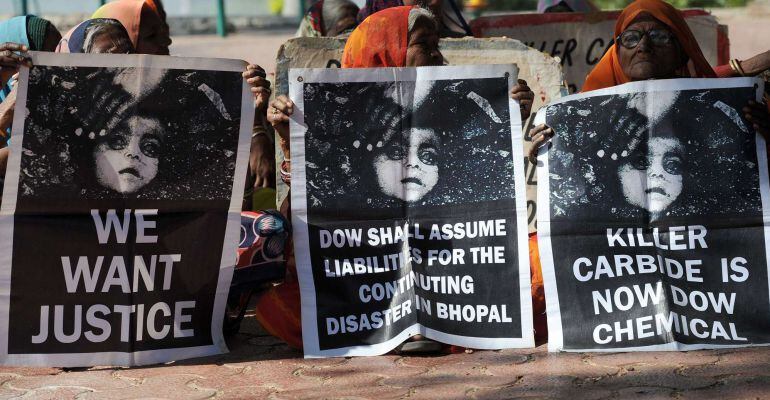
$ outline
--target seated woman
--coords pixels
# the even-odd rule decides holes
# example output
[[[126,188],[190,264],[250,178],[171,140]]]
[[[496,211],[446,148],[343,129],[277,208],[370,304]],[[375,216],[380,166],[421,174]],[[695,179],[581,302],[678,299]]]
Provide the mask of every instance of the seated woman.
[[[169,55],[169,47],[172,42],[170,36],[169,27],[165,20],[166,14],[160,2],[156,0],[117,0],[108,3],[101,7],[91,16],[95,19],[100,18],[116,19],[125,27],[136,53],[138,54]],[[243,75],[251,87],[256,99],[258,108],[262,110],[266,107],[270,92],[270,85],[266,78],[265,70],[257,65],[251,64],[246,67]]]
[[[92,14],[92,18],[109,18],[118,20],[125,27],[135,51],[138,54],[169,55],[169,47],[172,42],[164,8],[160,0],[118,0],[107,3]],[[255,118],[254,133],[252,139],[248,185],[252,189],[256,188],[274,186],[275,167],[273,149],[274,145],[267,134],[263,134],[263,118]],[[270,83],[266,78],[266,73],[259,65],[249,64],[243,72],[243,77],[251,87],[251,90],[255,97],[255,106],[260,114],[264,114],[271,92]],[[248,194],[254,191],[246,189]]]
[[[583,87],[584,92],[605,88],[630,82],[654,79],[693,78],[712,78],[717,76],[704,57],[691,31],[678,10],[662,0],[637,0],[623,10],[616,23],[615,29],[616,43],[611,46],[604,56],[589,74]],[[752,122],[756,131],[766,137],[770,132],[770,123],[766,106],[750,101],[743,111],[746,118]],[[540,125],[531,132],[533,145],[529,155],[531,159],[535,157],[539,147],[553,135],[553,130],[544,125]]]
[[[357,26],[356,16],[359,11],[358,5],[348,0],[320,0],[313,4],[310,8],[301,22],[296,34],[297,37],[329,37],[348,34]]]
[[[349,38],[345,47],[342,63],[343,68],[399,67],[417,66],[439,66],[443,64],[443,57],[438,48],[438,25],[435,18],[429,11],[415,6],[401,6],[388,8],[371,15],[359,25]],[[282,339],[296,348],[302,348],[302,336],[300,314],[300,295],[292,246],[288,246],[286,255],[288,266],[285,282],[273,288],[261,297],[256,308],[257,319],[268,332]],[[289,139],[289,120],[294,111],[294,104],[285,96],[278,96],[271,104],[268,114],[268,119],[279,135],[282,149],[286,160],[281,167],[282,178],[289,183],[291,173]],[[521,105],[521,116],[524,120],[529,116],[534,94],[522,79],[511,90],[511,97],[519,101]],[[282,211],[288,213],[289,208],[288,199],[281,206]],[[430,350],[435,351],[436,346],[427,346]]]
[[[656,79],[687,78],[712,78],[717,76],[704,57],[691,31],[678,10],[662,0],[637,0],[625,8],[618,18],[615,28],[616,41],[587,77],[583,88],[584,92],[610,87],[633,81]],[[745,118],[752,123],[755,130],[767,138],[770,133],[770,120],[766,106],[750,100],[743,110]],[[534,163],[539,148],[554,135],[554,130],[545,125],[539,125],[530,132],[532,146],[528,156]],[[541,276],[536,236],[530,237],[530,257],[537,264],[533,264],[533,275]],[[533,305],[537,313],[537,309],[545,310],[545,296],[538,296]]]

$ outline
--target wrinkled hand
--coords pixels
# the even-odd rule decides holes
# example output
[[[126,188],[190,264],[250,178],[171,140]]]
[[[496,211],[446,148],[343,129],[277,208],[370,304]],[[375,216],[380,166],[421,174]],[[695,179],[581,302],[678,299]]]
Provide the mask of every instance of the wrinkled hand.
[[[275,152],[273,143],[266,135],[262,134],[253,137],[251,141],[251,145],[249,161],[250,172],[254,178],[253,189],[268,188],[276,188],[275,173]]]
[[[742,110],[746,119],[751,123],[755,130],[767,140],[770,140],[770,115],[768,112],[767,104],[758,102],[751,100]]]
[[[31,67],[32,63],[29,57],[26,53],[28,50],[28,46],[11,42],[0,44],[0,87],[6,83],[12,76],[18,72],[21,66],[26,66]]]
[[[243,77],[251,87],[251,91],[255,98],[255,106],[258,110],[263,111],[268,103],[271,92],[270,83],[266,78],[266,74],[264,69],[258,65],[250,64],[242,74]]]
[[[762,53],[760,53],[748,59],[739,62],[742,68],[747,76],[754,76],[759,74],[766,70],[770,70],[770,50],[769,50]]]
[[[518,79],[518,82],[511,88],[510,95],[511,98],[518,101],[520,105],[522,123],[530,116],[534,98],[534,93],[528,86],[526,81],[522,79]]]
[[[280,95],[273,100],[267,112],[268,120],[280,137],[287,141],[289,140],[289,125],[290,117],[294,111],[294,105],[292,101],[288,99],[288,97],[284,95]]]
[[[545,144],[548,140],[554,136],[554,132],[552,128],[544,124],[542,124],[533,128],[530,133],[531,135],[532,146],[529,151],[528,157],[531,163],[536,164],[536,159],[539,148]]]

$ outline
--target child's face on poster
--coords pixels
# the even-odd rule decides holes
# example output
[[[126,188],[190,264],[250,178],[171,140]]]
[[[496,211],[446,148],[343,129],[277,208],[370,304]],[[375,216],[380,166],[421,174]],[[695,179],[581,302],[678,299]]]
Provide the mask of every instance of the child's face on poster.
[[[682,180],[683,152],[682,144],[677,139],[656,137],[649,140],[646,154],[632,154],[626,162],[620,166],[618,173],[624,196],[627,202],[635,206],[657,213],[666,210],[681,194],[683,186]]]
[[[120,193],[135,193],[154,179],[158,172],[159,155],[162,145],[162,133],[160,124],[157,120],[140,117],[133,117],[120,125],[117,132],[109,133],[98,143],[94,150],[94,156],[97,180],[102,186]]]
[[[398,137],[403,140],[393,140],[384,146],[381,153],[374,157],[374,166],[379,187],[385,195],[409,202],[415,202],[420,200],[434,188],[438,181],[439,175],[439,169],[437,164],[439,141],[435,132],[430,129],[413,128],[407,137]]]

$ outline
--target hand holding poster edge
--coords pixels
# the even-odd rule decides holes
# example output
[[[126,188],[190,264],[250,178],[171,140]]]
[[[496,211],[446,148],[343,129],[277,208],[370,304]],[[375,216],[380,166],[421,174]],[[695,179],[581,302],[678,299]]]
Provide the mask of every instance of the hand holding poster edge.
[[[129,352],[109,352],[61,354],[8,354],[8,335],[10,272],[13,245],[12,240],[5,240],[0,247],[3,251],[0,257],[0,315],[4,316],[0,329],[0,362],[4,365],[26,365],[70,367],[100,365],[144,365],[224,353],[228,351],[221,329],[225,305],[234,268],[234,256],[239,240],[240,214],[254,113],[253,100],[248,83],[243,80],[241,87],[241,109],[235,167],[222,252],[210,326],[212,345]],[[211,70],[223,72],[242,72],[245,61],[237,60],[139,55],[88,54],[60,54],[41,52],[29,52],[35,66],[116,68],[121,67],[172,69]],[[17,103],[25,112],[15,112],[12,134],[15,138],[12,142],[2,206],[0,213],[0,231],[3,237],[13,238],[13,215],[17,203],[22,144],[24,139],[25,120],[30,115],[26,105],[30,68],[24,66],[20,71],[18,84],[19,88]]]
[[[389,340],[375,345],[322,350],[319,347],[315,308],[315,288],[312,275],[306,270],[310,264],[310,255],[307,246],[295,249],[302,299],[302,320],[305,357],[315,357],[383,354],[415,334],[420,334],[452,344],[477,348],[533,347],[532,322],[526,216],[523,175],[523,165],[516,157],[522,153],[522,134],[519,108],[517,103],[509,98],[509,112],[511,116],[511,128],[513,136],[511,154],[514,159],[516,200],[518,253],[522,315],[522,339],[485,346],[464,337],[438,332],[416,323]],[[347,70],[311,69],[293,69],[289,71],[290,97],[297,107],[290,124],[293,163],[292,208],[295,243],[308,242],[307,204],[304,133],[307,128],[304,119],[303,83],[316,82],[375,82],[414,81],[424,75],[426,80],[496,77],[505,72],[508,79],[507,93],[516,82],[517,70],[515,66],[496,65],[492,66],[473,66],[401,68],[382,68]]]
[[[585,351],[600,352],[635,351],[688,350],[748,347],[743,345],[684,344],[674,341],[663,344],[637,347],[616,347],[585,349],[565,349],[559,295],[556,286],[550,227],[550,183],[548,146],[544,146],[539,150],[538,159],[542,164],[538,165],[538,221],[540,252],[546,296],[546,304],[549,333],[548,349],[552,352],[564,351],[575,352]],[[545,123],[545,116],[549,107],[557,104],[589,97],[642,92],[666,92],[687,90],[754,87],[756,101],[761,101],[764,81],[757,78],[705,79],[694,79],[680,79],[633,82],[609,88],[567,96],[551,103],[539,110],[536,119],[537,123]],[[768,182],[768,168],[765,139],[756,132],[756,141],[760,191],[763,212],[766,258],[770,261],[770,211],[767,207],[770,203],[770,186]],[[748,346],[761,346],[766,344],[753,343]]]

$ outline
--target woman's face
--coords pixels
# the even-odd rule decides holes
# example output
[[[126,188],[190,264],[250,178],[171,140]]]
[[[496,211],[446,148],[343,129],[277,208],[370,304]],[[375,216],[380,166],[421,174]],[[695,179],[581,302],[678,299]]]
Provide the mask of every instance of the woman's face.
[[[154,119],[139,117],[132,117],[120,125],[117,132],[110,133],[101,140],[94,149],[94,156],[97,180],[102,186],[120,193],[134,193],[149,183],[156,177],[158,170],[158,159],[163,143],[163,134],[160,123]]]
[[[406,67],[431,66],[439,66],[443,65],[443,56],[439,50],[439,38],[438,31],[434,23],[426,18],[418,18],[408,36],[408,44],[406,56]]]
[[[98,32],[94,33],[92,37],[90,37],[91,43],[84,43],[84,52],[104,54],[122,54],[133,53],[133,48],[130,39],[125,31],[116,28],[112,26],[105,26]]]
[[[620,181],[626,201],[633,205],[656,213],[664,211],[675,201],[682,191],[683,147],[677,139],[669,138],[652,138],[648,143],[648,149],[647,154],[632,154],[626,162],[618,168]]]
[[[429,129],[413,128],[405,142],[395,140],[387,144],[382,148],[382,152],[374,158],[374,166],[379,186],[385,195],[409,202],[417,202],[432,190],[438,181],[439,171],[437,164],[439,141],[434,131]]]
[[[625,47],[620,43],[616,43],[617,52],[620,65],[623,72],[631,81],[674,78],[686,59],[676,38],[666,25],[650,16],[643,14],[629,25],[621,36],[630,30],[643,33],[640,41],[632,48]],[[652,43],[651,34],[655,36],[658,44]],[[662,39],[668,35],[669,43],[664,44]]]

